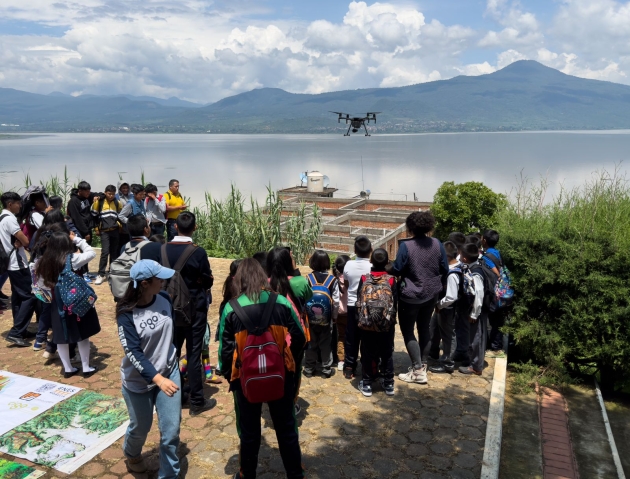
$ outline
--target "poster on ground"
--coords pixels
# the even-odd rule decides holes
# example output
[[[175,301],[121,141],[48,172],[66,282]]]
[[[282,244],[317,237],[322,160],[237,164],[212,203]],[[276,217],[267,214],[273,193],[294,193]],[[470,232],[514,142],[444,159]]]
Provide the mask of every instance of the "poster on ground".
[[[0,370],[0,434],[3,434],[30,420],[48,410],[57,404],[71,397],[82,389],[80,388],[51,381],[19,375]]]
[[[39,471],[32,467],[21,464],[11,461],[0,459],[0,478],[5,479],[36,479],[45,475],[45,471]]]
[[[88,390],[84,390],[61,402],[42,414],[0,436],[0,451],[70,474],[94,457],[117,440],[124,434],[129,421],[126,406],[122,398],[116,398]]]

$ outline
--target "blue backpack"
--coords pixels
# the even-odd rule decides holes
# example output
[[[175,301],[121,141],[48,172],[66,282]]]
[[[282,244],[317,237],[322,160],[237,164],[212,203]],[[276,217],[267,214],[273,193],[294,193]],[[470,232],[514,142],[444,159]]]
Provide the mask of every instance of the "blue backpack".
[[[333,302],[330,292],[330,286],[335,279],[335,276],[329,274],[323,283],[319,283],[313,273],[307,276],[308,281],[311,286],[313,292],[313,296],[306,304],[306,310],[310,326],[327,326],[331,323],[332,315]]]
[[[59,277],[55,288],[57,297],[63,305],[63,313],[75,314],[79,319],[87,314],[90,309],[94,307],[97,297],[93,289],[87,284],[83,278],[75,273],[72,268],[72,255],[68,255],[65,266]]]

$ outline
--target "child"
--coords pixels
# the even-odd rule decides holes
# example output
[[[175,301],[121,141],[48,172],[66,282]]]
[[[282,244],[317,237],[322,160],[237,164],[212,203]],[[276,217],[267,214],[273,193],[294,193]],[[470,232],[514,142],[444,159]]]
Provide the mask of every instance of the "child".
[[[378,311],[370,310],[370,297],[365,298],[367,294],[366,285],[372,284],[372,295],[377,294],[379,308],[384,298],[388,299],[392,302],[386,305],[385,309],[391,313],[389,321],[389,331],[361,330],[361,353],[362,379],[359,383],[358,390],[366,397],[372,396],[372,383],[377,379],[380,362],[382,376],[380,380],[381,385],[388,396],[394,396],[394,372],[393,357],[396,316],[396,303],[397,291],[395,278],[387,273],[385,268],[389,262],[388,254],[385,249],[378,248],[371,254],[371,273],[362,276],[358,288],[357,305],[361,305],[363,311],[368,313],[371,319],[375,313],[382,317],[383,313],[380,309]],[[375,282],[380,277],[385,283]],[[362,314],[358,310],[357,314]]]
[[[131,189],[133,196],[124,206],[119,215],[120,218],[123,223],[127,223],[128,217],[136,215],[140,215],[146,218],[147,214],[145,206],[145,190],[143,186],[138,184],[132,184]]]
[[[165,239],[164,235],[158,234],[153,234],[149,239],[149,241],[161,244],[165,244],[166,242],[166,237]]]
[[[351,380],[355,375],[360,344],[360,332],[357,325],[356,304],[358,288],[361,277],[369,273],[371,269],[371,265],[369,259],[372,252],[372,246],[370,241],[367,237],[362,235],[355,238],[354,249],[357,259],[349,261],[345,265],[343,274],[345,282],[347,283],[348,299],[347,324],[344,355],[344,377]]]
[[[449,264],[449,273],[447,279],[446,295],[438,302],[434,316],[433,321],[436,327],[432,338],[431,357],[439,357],[439,352],[440,338],[442,342],[443,354],[439,360],[439,364],[429,367],[429,370],[434,373],[452,373],[454,369],[453,355],[456,340],[455,335],[456,305],[460,289],[460,280],[461,270],[459,261],[457,260],[458,252],[456,244],[450,241],[446,241],[444,246]]]
[[[348,295],[347,284],[343,275],[345,265],[351,258],[347,255],[341,255],[336,258],[333,268],[333,273],[337,279],[339,292],[339,307],[336,321],[333,326],[337,330],[336,344],[333,345],[337,352],[338,360],[338,370],[343,372],[344,362],[344,343],[346,335],[347,321],[347,311]]]
[[[96,285],[100,285],[107,280],[108,267],[119,255],[119,230],[120,224],[118,220],[118,216],[121,211],[122,207],[119,202],[115,197],[116,193],[116,188],[112,185],[106,186],[104,194],[94,201],[92,208],[92,215],[97,234],[100,236],[102,248],[99,263],[98,275],[95,282]]]
[[[49,199],[49,204],[52,210],[53,209],[61,209],[63,205],[63,200],[61,197],[57,196],[51,196]]]
[[[483,255],[483,261],[498,277],[500,273],[500,269],[503,265],[500,253],[496,246],[499,240],[499,232],[490,229],[483,232],[482,244],[484,252]],[[503,335],[500,330],[503,326],[505,322],[505,314],[504,310],[489,311],[489,321],[491,329],[489,336],[489,346],[488,357],[495,357],[503,355]]]
[[[461,366],[459,369],[460,373],[470,375],[470,374],[481,375],[483,370],[487,336],[487,329],[486,324],[488,317],[488,308],[484,300],[485,288],[484,271],[478,259],[479,255],[479,250],[476,245],[469,243],[463,246],[460,254],[462,263],[472,274],[475,292],[475,297],[473,306],[469,316],[470,331],[469,335],[470,341],[470,366]]]
[[[310,334],[309,348],[305,352],[303,375],[308,378],[312,377],[315,372],[318,356],[318,352],[321,356],[323,377],[328,378],[332,375],[332,367],[333,358],[331,345],[332,331],[332,322],[336,320],[339,303],[339,290],[338,283],[334,275],[330,274],[330,259],[327,253],[321,250],[315,250],[308,263],[313,272],[306,277],[313,291],[313,296],[306,304],[306,310],[309,322]]]
[[[166,211],[166,204],[164,196],[158,194],[157,186],[150,183],[146,185],[145,190],[146,196],[144,204],[151,230],[151,235],[163,235],[165,232],[166,219],[165,215]]]

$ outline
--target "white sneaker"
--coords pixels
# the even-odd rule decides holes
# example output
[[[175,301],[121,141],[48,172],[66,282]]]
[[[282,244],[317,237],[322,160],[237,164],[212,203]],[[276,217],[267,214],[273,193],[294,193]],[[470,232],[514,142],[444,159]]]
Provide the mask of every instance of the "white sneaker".
[[[57,357],[57,352],[54,352],[52,353],[48,351],[44,351],[43,355],[41,356],[45,359],[53,359]]]
[[[106,281],[106,276],[100,275],[98,275],[95,281],[95,285],[100,285],[104,282]]]
[[[411,366],[407,373],[402,373],[398,375],[399,379],[409,383],[427,384],[426,366],[423,365],[422,369],[414,370]]]
[[[339,361],[337,367],[337,368],[339,371],[343,371],[344,363],[344,361]]]

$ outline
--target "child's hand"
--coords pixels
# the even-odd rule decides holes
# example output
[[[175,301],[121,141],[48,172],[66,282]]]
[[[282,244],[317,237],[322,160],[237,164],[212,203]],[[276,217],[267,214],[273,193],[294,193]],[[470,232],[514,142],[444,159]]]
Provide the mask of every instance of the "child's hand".
[[[476,318],[469,317],[469,322],[472,324],[476,323],[479,320]]]

